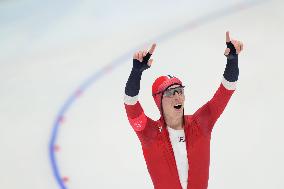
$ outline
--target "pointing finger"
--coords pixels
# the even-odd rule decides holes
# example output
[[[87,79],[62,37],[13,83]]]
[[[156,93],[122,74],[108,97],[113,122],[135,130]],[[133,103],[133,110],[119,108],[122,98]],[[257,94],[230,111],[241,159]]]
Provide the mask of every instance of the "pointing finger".
[[[226,42],[230,42],[231,40],[230,39],[230,35],[228,30],[226,33]]]
[[[150,54],[154,54],[153,53],[156,47],[156,43],[153,43],[149,51]]]
[[[145,57],[144,58],[145,61],[148,62],[156,47],[156,45],[157,44],[153,43],[149,51],[147,52]]]

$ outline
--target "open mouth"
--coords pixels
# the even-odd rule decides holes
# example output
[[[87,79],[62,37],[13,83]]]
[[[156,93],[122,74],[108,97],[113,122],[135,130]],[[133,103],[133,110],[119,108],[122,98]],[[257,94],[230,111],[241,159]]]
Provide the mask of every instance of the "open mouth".
[[[176,109],[181,109],[182,105],[180,104],[178,104],[173,107]]]

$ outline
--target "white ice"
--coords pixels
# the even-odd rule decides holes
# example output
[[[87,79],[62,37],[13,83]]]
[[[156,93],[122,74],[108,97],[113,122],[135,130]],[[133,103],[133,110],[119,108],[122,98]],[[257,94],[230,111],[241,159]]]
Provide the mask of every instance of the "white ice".
[[[171,74],[179,77],[184,81],[186,97],[185,110],[189,115],[211,98],[221,81],[226,59],[223,54],[225,47],[225,32],[229,29],[232,37],[243,41],[245,50],[239,56],[240,75],[237,89],[223,114],[216,124],[212,134],[209,189],[252,189],[279,189],[283,188],[284,148],[283,100],[284,96],[283,81],[284,4],[282,0],[253,1],[241,0],[228,1],[222,0],[210,1],[162,0],[152,1],[146,0],[100,1],[96,0],[78,1],[28,1],[0,1],[0,189],[61,189],[54,176],[49,157],[49,144],[56,117],[69,96],[90,77],[97,73],[112,62],[118,66],[104,73],[87,87],[65,112],[63,122],[59,127],[56,143],[60,148],[55,154],[60,176],[68,178],[64,183],[67,189],[122,188],[149,189],[153,187],[144,161],[140,144],[135,134],[128,123],[123,104],[124,87],[131,68],[133,54],[137,47],[148,48],[153,41],[157,43],[153,66],[143,74],[139,98],[147,115],[155,119],[159,117],[157,109],[151,96],[151,84],[158,75]],[[119,65],[117,59],[123,55]]]

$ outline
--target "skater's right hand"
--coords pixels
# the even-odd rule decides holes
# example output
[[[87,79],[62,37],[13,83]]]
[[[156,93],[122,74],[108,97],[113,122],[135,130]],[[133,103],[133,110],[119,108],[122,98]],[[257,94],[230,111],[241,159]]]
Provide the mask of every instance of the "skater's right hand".
[[[231,40],[230,34],[228,30],[226,33],[226,42],[227,48],[225,50],[224,55],[228,58],[232,58],[238,55],[243,49],[243,43],[241,41],[235,40]]]
[[[143,50],[145,51],[138,51],[134,53],[133,58],[133,69],[137,70],[138,71],[142,72],[147,69],[150,68],[153,63],[153,59],[150,59],[150,58],[153,53],[155,49],[156,45],[157,44],[153,43],[149,51]]]

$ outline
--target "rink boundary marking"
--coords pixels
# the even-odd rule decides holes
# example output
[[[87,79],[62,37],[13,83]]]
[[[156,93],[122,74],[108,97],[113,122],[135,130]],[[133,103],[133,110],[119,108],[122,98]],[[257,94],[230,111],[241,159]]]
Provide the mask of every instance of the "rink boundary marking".
[[[49,157],[53,174],[57,182],[61,189],[68,189],[63,180],[64,176],[62,176],[59,170],[58,165],[56,160],[57,146],[56,140],[59,133],[59,127],[64,123],[65,117],[64,117],[67,112],[72,105],[80,96],[89,87],[97,81],[123,63],[126,63],[130,56],[132,58],[132,53],[148,44],[153,41],[158,43],[162,43],[171,38],[178,35],[183,32],[193,30],[210,22],[229,15],[234,14],[240,11],[246,10],[263,2],[270,1],[268,0],[256,0],[252,1],[246,1],[235,4],[230,6],[204,15],[181,26],[164,33],[134,48],[123,54],[109,63],[104,67],[100,70],[82,82],[67,99],[63,104],[58,112],[55,117],[52,130],[48,148]]]

